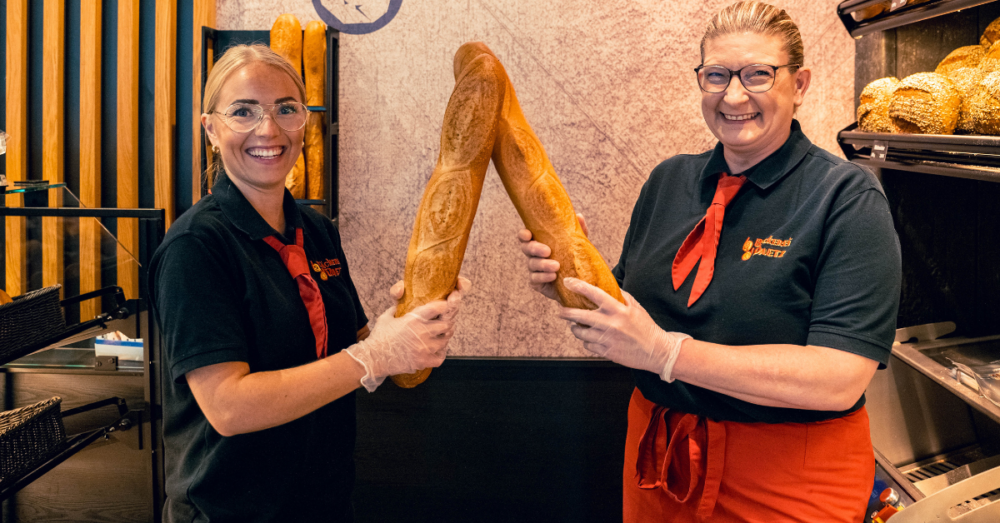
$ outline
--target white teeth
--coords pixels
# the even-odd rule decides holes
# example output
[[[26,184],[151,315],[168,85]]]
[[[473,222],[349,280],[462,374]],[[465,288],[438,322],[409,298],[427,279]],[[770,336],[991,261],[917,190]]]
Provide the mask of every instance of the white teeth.
[[[272,147],[270,148],[252,148],[247,150],[247,153],[255,157],[265,159],[269,159],[274,158],[280,155],[283,149],[282,147]]]
[[[759,113],[755,113],[743,115],[731,115],[722,113],[726,120],[737,121],[748,120],[753,118]]]

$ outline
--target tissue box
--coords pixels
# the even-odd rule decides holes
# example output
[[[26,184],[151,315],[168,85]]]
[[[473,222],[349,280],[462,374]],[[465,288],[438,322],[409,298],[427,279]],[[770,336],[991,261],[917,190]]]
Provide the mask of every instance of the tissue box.
[[[124,341],[101,339],[99,338],[95,340],[95,356],[117,356],[120,361],[143,361],[143,343],[142,339]]]

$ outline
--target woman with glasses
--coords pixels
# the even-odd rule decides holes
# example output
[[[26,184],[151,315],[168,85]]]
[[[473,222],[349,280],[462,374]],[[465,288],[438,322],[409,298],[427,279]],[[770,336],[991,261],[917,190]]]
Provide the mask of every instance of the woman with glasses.
[[[164,522],[352,521],[353,456],[356,425],[354,391],[363,385],[370,393],[388,376],[441,365],[467,280],[447,300],[430,303],[396,319],[393,307],[381,315],[371,331],[351,278],[337,228],[328,219],[295,201],[283,185],[302,148],[307,111],[302,80],[287,62],[263,45],[233,47],[216,63],[206,82],[202,123],[215,154],[210,170],[217,175],[212,191],[174,222],[151,264],[153,304],[164,342],[163,422],[166,486]],[[402,294],[402,281],[390,291],[396,299]]]
[[[900,250],[885,196],[874,175],[811,144],[795,119],[811,81],[798,28],[783,10],[758,2],[740,2],[714,15],[701,42],[702,64],[695,68],[705,122],[719,142],[712,151],[669,158],[654,169],[638,197],[614,273],[626,294],[625,306],[594,286],[567,277],[566,286],[592,300],[597,310],[559,310],[586,349],[633,369],[637,387],[631,398],[623,475],[624,521],[801,522],[861,522],[873,485],[874,461],[863,394],[876,369],[886,364],[893,340],[900,288]],[[518,233],[534,287],[549,298],[558,263],[547,258],[551,252],[524,230]]]

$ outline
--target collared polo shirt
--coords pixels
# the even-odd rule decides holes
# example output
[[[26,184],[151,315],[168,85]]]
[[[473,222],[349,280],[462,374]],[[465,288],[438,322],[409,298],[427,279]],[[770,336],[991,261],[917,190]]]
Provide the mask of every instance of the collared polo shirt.
[[[175,221],[153,258],[150,269],[154,308],[163,339],[164,391],[163,404],[167,506],[164,514],[182,521],[350,521],[350,499],[354,477],[355,397],[352,393],[288,424],[247,434],[223,437],[212,428],[197,404],[185,380],[186,373],[208,365],[236,361],[249,363],[251,373],[285,369],[316,361],[315,339],[298,288],[277,252],[262,239],[276,233],[225,176],[206,197]],[[331,355],[356,342],[357,331],[368,323],[343,254],[338,230],[329,220],[309,208],[298,206],[286,190],[283,204],[288,231],[278,236],[285,245],[294,243],[293,227],[302,227],[306,255],[324,301],[328,327],[328,350]]]
[[[689,334],[698,340],[733,346],[764,344],[814,345],[854,353],[877,361],[882,369],[890,356],[899,303],[901,272],[900,248],[885,195],[878,180],[866,169],[836,157],[812,144],[793,120],[790,137],[780,149],[744,173],[729,173],[721,144],[701,155],[678,155],[659,164],[647,179],[634,208],[619,262],[613,271],[621,286],[641,304],[662,329]],[[838,418],[863,406],[864,396],[845,412],[812,411],[761,406],[679,381],[667,383],[651,372],[635,371],[636,384],[646,398],[663,406],[720,420],[747,422],[804,422]],[[714,196],[719,173],[745,174],[748,179],[725,212],[712,281],[700,299],[690,307],[686,306],[697,270],[693,269],[677,292],[672,287],[671,264],[683,241],[704,215]]]

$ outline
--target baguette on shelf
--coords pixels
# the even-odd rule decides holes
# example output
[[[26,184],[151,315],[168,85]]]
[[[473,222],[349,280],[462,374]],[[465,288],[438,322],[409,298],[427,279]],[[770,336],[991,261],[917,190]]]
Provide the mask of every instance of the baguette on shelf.
[[[303,40],[303,61],[306,92],[306,104],[310,106],[321,106],[325,104],[326,74],[326,24],[314,20],[306,24]],[[304,150],[306,175],[305,180],[307,198],[313,200],[323,199],[325,195],[324,164],[324,147],[322,114],[310,114],[306,125]]]
[[[281,14],[275,21],[270,31],[270,47],[279,55],[286,59],[301,77],[302,71],[303,41],[301,24],[295,16],[290,14]],[[286,177],[285,185],[295,199],[302,199],[306,197],[306,180],[305,159],[302,152],[292,169]]]

